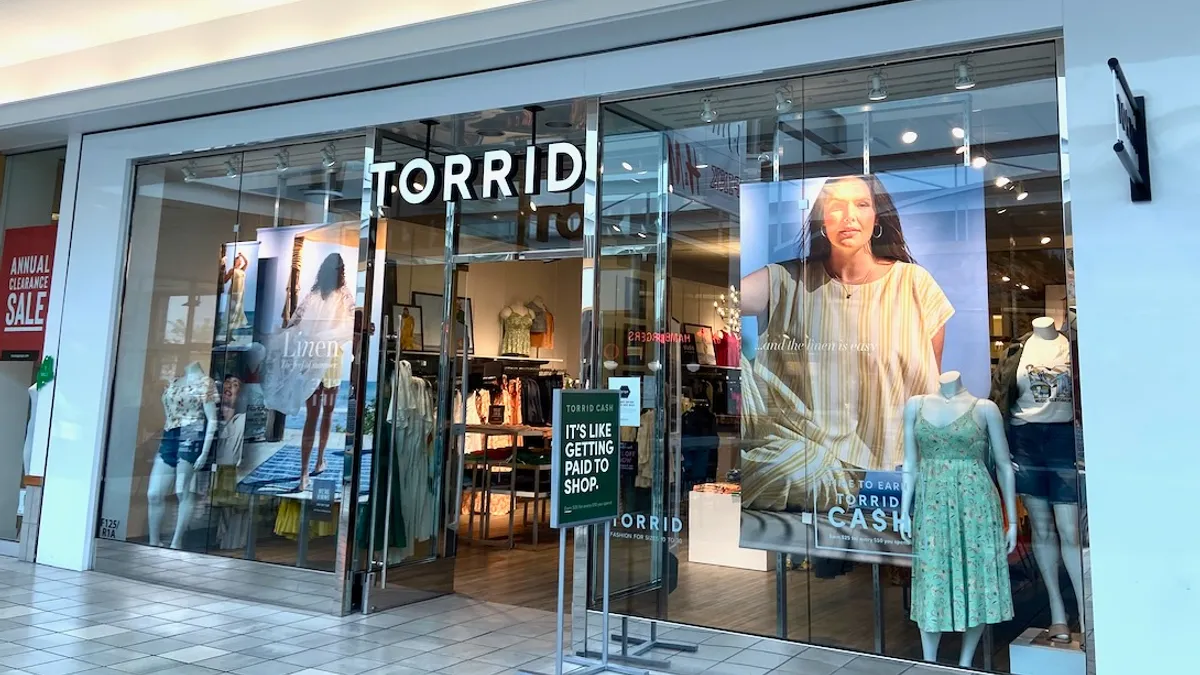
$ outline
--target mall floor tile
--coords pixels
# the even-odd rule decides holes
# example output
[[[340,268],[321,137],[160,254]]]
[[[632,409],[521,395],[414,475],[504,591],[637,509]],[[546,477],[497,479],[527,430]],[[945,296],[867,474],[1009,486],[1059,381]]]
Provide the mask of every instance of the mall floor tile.
[[[448,596],[379,614],[335,617],[181,590],[92,572],[77,573],[0,558],[0,673],[19,675],[135,675],[141,673],[192,675],[231,673],[242,675],[495,675],[524,669],[552,673],[556,629],[553,615],[543,611],[484,602],[461,596]],[[664,623],[658,626],[659,639],[696,646],[694,653],[659,648],[646,656],[670,663],[670,667],[653,675],[921,675],[938,672],[923,666],[758,637],[730,634]],[[598,616],[589,618],[589,646],[597,649],[603,628]],[[628,623],[629,635],[649,636],[649,625],[641,620]],[[610,628],[618,631],[621,623],[614,619]]]

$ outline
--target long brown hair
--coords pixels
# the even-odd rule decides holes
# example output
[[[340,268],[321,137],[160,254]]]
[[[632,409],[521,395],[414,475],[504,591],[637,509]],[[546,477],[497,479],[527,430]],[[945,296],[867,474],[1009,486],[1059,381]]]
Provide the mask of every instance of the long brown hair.
[[[330,253],[323,261],[316,276],[312,291],[319,292],[322,298],[326,298],[333,292],[345,286],[345,271],[343,259],[339,253]]]
[[[891,196],[877,176],[869,174],[832,178],[826,181],[816,199],[801,235],[800,259],[804,261],[825,261],[831,256],[831,246],[825,232],[825,213],[832,186],[850,180],[860,180],[867,184],[871,191],[875,213],[875,230],[871,232],[870,249],[876,258],[909,263],[915,262],[905,240],[899,216]]]

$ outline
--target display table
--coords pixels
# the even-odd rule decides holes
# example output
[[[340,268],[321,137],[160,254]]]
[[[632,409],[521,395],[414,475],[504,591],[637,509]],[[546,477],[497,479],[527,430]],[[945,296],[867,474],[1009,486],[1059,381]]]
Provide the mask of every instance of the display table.
[[[1034,627],[1026,630],[1010,644],[1010,672],[1014,675],[1083,675],[1086,671],[1086,655],[1079,642],[1080,636],[1072,634],[1073,639],[1071,643],[1058,644],[1045,639],[1045,630]]]
[[[741,510],[741,494],[726,494],[691,491],[689,495],[688,562],[716,565],[759,571],[768,571],[774,568],[774,557],[762,550],[744,549],[739,547]]]

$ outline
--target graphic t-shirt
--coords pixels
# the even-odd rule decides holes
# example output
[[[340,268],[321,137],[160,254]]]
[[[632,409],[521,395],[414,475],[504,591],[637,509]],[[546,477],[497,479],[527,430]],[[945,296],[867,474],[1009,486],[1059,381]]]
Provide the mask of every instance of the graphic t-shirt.
[[[1073,392],[1069,340],[1061,334],[1052,340],[1046,340],[1033,335],[1026,341],[1018,366],[1017,377],[1018,397],[1012,409],[1012,424],[1019,425],[1029,423],[1043,424],[1073,422]]]

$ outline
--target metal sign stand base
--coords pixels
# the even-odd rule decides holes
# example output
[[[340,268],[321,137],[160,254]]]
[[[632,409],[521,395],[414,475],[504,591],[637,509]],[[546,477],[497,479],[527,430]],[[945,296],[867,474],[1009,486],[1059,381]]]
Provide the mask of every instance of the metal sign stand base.
[[[621,645],[621,652],[617,655],[611,655],[609,659],[630,665],[662,671],[669,670],[670,666],[670,659],[660,659],[646,658],[645,655],[655,649],[668,649],[681,652],[694,653],[698,652],[698,645],[665,641],[658,639],[657,621],[650,619],[650,635],[648,639],[629,636],[629,617],[622,617],[621,621],[622,625],[621,632],[611,634],[609,639]],[[581,654],[588,657],[597,657],[600,653],[593,651],[588,651]],[[630,652],[629,646],[634,646],[638,648]]]
[[[584,666],[584,669],[573,671],[572,675],[595,675],[601,673],[618,673],[622,675],[649,675],[648,670],[619,665],[610,661],[609,641],[605,639],[599,658],[584,658],[564,655],[565,576],[567,540],[565,527],[559,527],[559,556],[556,639],[555,669],[553,675],[563,675],[565,664]],[[610,613],[611,521],[604,521],[603,526],[604,537],[602,633],[607,636],[610,632]],[[519,675],[546,675],[535,671],[518,670]]]

